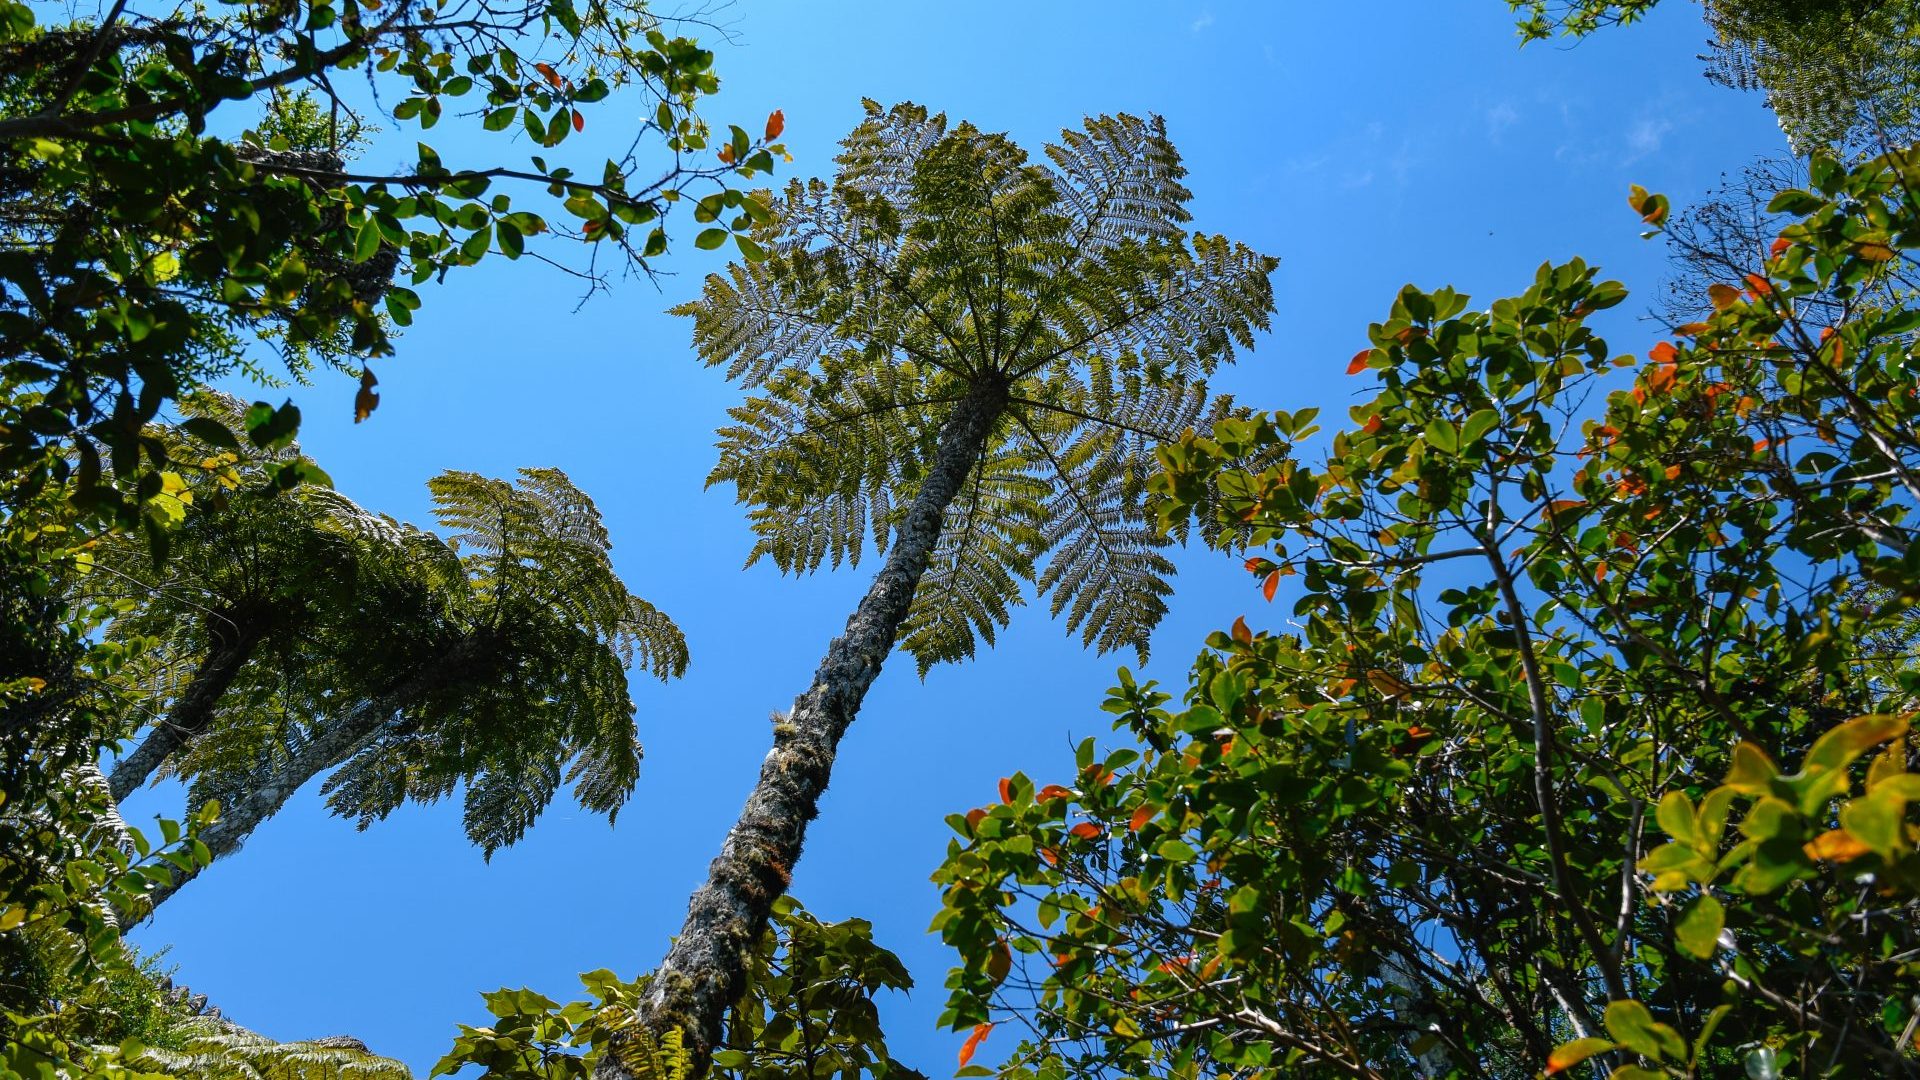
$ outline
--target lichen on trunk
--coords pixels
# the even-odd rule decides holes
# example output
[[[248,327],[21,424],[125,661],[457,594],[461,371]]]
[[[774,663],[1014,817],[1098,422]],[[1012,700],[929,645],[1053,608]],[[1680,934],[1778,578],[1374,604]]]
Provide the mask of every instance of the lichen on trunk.
[[[942,528],[944,517],[1006,408],[1009,391],[1003,382],[983,381],[958,403],[941,428],[934,458],[884,564],[848,622],[845,633],[832,642],[808,689],[796,699],[790,715],[776,726],[774,745],[764,760],[758,782],[710,869],[707,881],[693,894],[682,930],[652,980],[639,1012],[643,1026],[658,1034],[678,1029],[702,1071],[718,1037],[725,1009],[737,997],[752,944],[766,928],[773,903],[786,891],[809,824],[829,783],[838,746],[896,640]],[[596,1080],[633,1080],[611,1053],[600,1060]]]

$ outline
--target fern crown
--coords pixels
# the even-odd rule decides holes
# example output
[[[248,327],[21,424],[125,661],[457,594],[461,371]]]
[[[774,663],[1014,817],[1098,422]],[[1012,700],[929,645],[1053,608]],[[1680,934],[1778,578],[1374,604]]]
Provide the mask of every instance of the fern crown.
[[[708,482],[733,482],[758,535],[749,563],[766,556],[788,573],[858,561],[867,543],[884,552],[931,459],[942,423],[955,404],[982,386],[1002,390],[1008,404],[953,506],[900,638],[921,666],[972,655],[977,637],[990,643],[1031,586],[1084,642],[1105,651],[1128,645],[1143,655],[1169,589],[1168,539],[1152,528],[1145,482],[1159,445],[1232,412],[1230,400],[1210,395],[1205,379],[1269,324],[1273,260],[1220,236],[1188,235],[1184,169],[1160,118],[1099,117],[1061,135],[1038,164],[1009,140],[906,103],[886,111],[869,100],[867,119],[844,140],[835,182],[792,182],[757,238],[769,257],[708,278],[701,298],[673,310],[693,317],[696,350],[751,392],[719,434],[719,460]]]

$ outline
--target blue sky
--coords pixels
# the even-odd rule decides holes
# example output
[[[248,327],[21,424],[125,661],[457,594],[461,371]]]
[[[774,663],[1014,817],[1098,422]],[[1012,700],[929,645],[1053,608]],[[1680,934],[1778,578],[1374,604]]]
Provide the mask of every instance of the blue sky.
[[[687,679],[634,684],[647,759],[638,791],[616,826],[558,802],[521,844],[486,863],[462,838],[457,801],[402,811],[361,835],[307,792],[135,934],[237,1021],[282,1040],[350,1032],[423,1072],[449,1045],[456,1021],[481,1022],[480,991],[523,984],[567,1000],[577,972],[605,966],[634,975],[655,964],[753,780],[770,735],[766,716],[800,692],[876,565],[791,580],[765,565],[742,571],[751,536],[729,489],[703,490],[715,428],[739,393],[693,359],[686,325],[662,312],[692,294],[717,259],[682,242],[659,285],[632,279],[580,306],[578,282],[530,263],[493,263],[423,291],[427,303],[394,358],[377,366],[384,401],[367,424],[351,424],[352,385],[337,376],[293,392],[307,418],[302,441],[346,493],[370,507],[424,522],[427,478],[446,467],[507,476],[518,466],[559,465],[601,504],[628,584],[680,621],[694,656]],[[861,117],[860,99],[912,100],[1011,135],[1031,150],[1090,112],[1160,112],[1188,162],[1197,225],[1280,257],[1274,331],[1218,383],[1256,407],[1342,411],[1355,386],[1343,368],[1402,283],[1453,284],[1483,302],[1522,289],[1540,262],[1582,255],[1637,291],[1608,324],[1617,351],[1639,352],[1659,335],[1643,321],[1665,269],[1659,244],[1640,240],[1624,192],[1635,181],[1684,203],[1782,140],[1758,99],[1707,84],[1696,59],[1708,34],[1694,4],[1670,0],[1650,22],[1576,45],[1519,46],[1500,0],[1349,3],[765,3],[722,11],[737,40],[717,46],[724,90],[705,113],[756,130],[770,109],[785,110],[792,176],[829,173],[834,141]],[[909,965],[920,988],[881,1002],[896,1054],[934,1076],[950,1074],[960,1036],[933,1030],[950,953],[925,931],[938,899],[927,879],[947,844],[943,815],[991,800],[997,778],[1018,769],[1054,778],[1068,771],[1073,741],[1111,732],[1097,706],[1123,657],[1084,653],[1039,606],[1021,610],[997,649],[917,679],[910,659],[897,656],[865,701],[795,879],[794,893],[823,917],[864,916]],[[1206,634],[1243,614],[1255,625],[1279,625],[1288,600],[1265,604],[1234,558],[1189,551],[1146,674],[1176,684]],[[164,788],[134,800],[128,818],[177,810],[178,793]],[[366,164],[398,163],[414,135],[389,133]],[[450,137],[436,140],[449,162],[502,150]],[[619,136],[612,102],[591,113],[591,136]]]

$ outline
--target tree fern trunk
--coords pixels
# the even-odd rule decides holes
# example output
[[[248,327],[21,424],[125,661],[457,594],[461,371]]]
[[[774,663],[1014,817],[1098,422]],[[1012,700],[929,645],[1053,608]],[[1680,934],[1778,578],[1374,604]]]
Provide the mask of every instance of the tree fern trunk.
[[[216,623],[213,644],[168,714],[154,724],[137,748],[116,764],[109,781],[112,797],[119,803],[142,786],[167,759],[208,728],[218,703],[251,656],[266,630],[260,619],[237,617]]]
[[[222,807],[217,821],[198,835],[216,861],[237,850],[259,825],[272,816],[308,781],[351,758],[382,733],[384,728],[413,701],[457,679],[461,670],[483,646],[478,638],[469,635],[455,643],[389,692],[366,701],[320,731],[278,768],[268,773],[239,776],[229,790],[216,793]],[[155,906],[163,902],[199,873],[178,876],[167,886],[151,894]]]
[[[701,887],[693,894],[682,930],[657,971],[640,1006],[640,1024],[657,1035],[679,1028],[702,1073],[719,1034],[724,1011],[739,993],[750,949],[767,925],[773,902],[786,891],[809,824],[827,787],[839,743],[896,640],[942,528],[945,511],[958,494],[1008,401],[1004,385],[980,384],[960,401],[941,429],[933,464],[897,533],[886,561],[848,622],[845,633],[832,642],[807,691],[796,699],[789,719],[776,726],[774,746],[764,760],[759,780]],[[614,1052],[602,1057],[595,1080],[635,1080]]]

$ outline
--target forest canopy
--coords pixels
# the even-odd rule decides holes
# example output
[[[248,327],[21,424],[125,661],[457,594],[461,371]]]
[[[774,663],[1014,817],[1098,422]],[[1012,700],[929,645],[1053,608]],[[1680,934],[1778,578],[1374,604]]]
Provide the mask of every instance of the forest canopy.
[[[1578,101],[1560,105],[1561,133],[1404,222],[1412,142],[1389,162],[1374,124],[1336,145],[1379,173],[1289,143],[1284,108],[1258,136],[1210,114],[1273,98],[1281,75],[1186,64],[1197,113],[1151,70],[1107,112],[1021,98],[1044,130],[845,94],[850,126],[789,138],[790,46],[743,52],[736,31],[774,13],[658,10],[642,0],[310,0],[76,10],[0,1],[0,1077],[460,1077],[666,1079],[1064,1079],[1920,1077],[1920,621],[1920,280],[1920,12],[1910,0],[1515,0],[1484,6],[1536,75],[1600,50],[1644,83],[1679,63],[1709,97],[1645,94],[1617,162],[1582,147]],[[200,957],[148,949],[196,902],[244,930],[227,883],[310,840],[302,817],[347,820],[359,852],[391,851],[406,816],[458,819],[431,841],[518,894],[447,884],[442,942],[512,973],[461,1013],[424,1015],[422,991],[363,978],[357,995],[434,1037],[434,1057],[326,1030],[335,1012],[276,1018],[244,993],[196,991]],[[393,918],[385,872],[306,857],[268,896],[285,936],[320,878],[363,883],[362,927]],[[1495,148],[1522,108],[1490,68],[1459,77]],[[1592,172],[1624,177],[1607,200],[1536,215],[1529,191]],[[1703,100],[1765,108],[1765,138],[1706,139]],[[597,957],[572,990],[516,965],[522,947],[571,958],[585,939]],[[991,800],[897,827],[978,767],[999,778]],[[649,307],[674,325],[670,355],[610,377],[595,352],[653,353]],[[1155,50],[1231,53],[1209,8]],[[726,715],[761,677],[790,681],[772,717]],[[791,619],[791,576],[859,577]],[[1034,644],[1019,609],[1044,602],[1073,651]],[[323,941],[338,965],[399,964],[350,936]],[[1567,238],[1636,237],[1607,260],[1567,253]],[[1375,271],[1397,283],[1321,332]],[[920,913],[887,883],[931,870]],[[890,48],[933,70],[936,45],[923,35]],[[517,396],[510,413],[473,410],[473,389]],[[1074,686],[1080,649],[1113,678]],[[1351,43],[1292,40],[1306,64]]]

